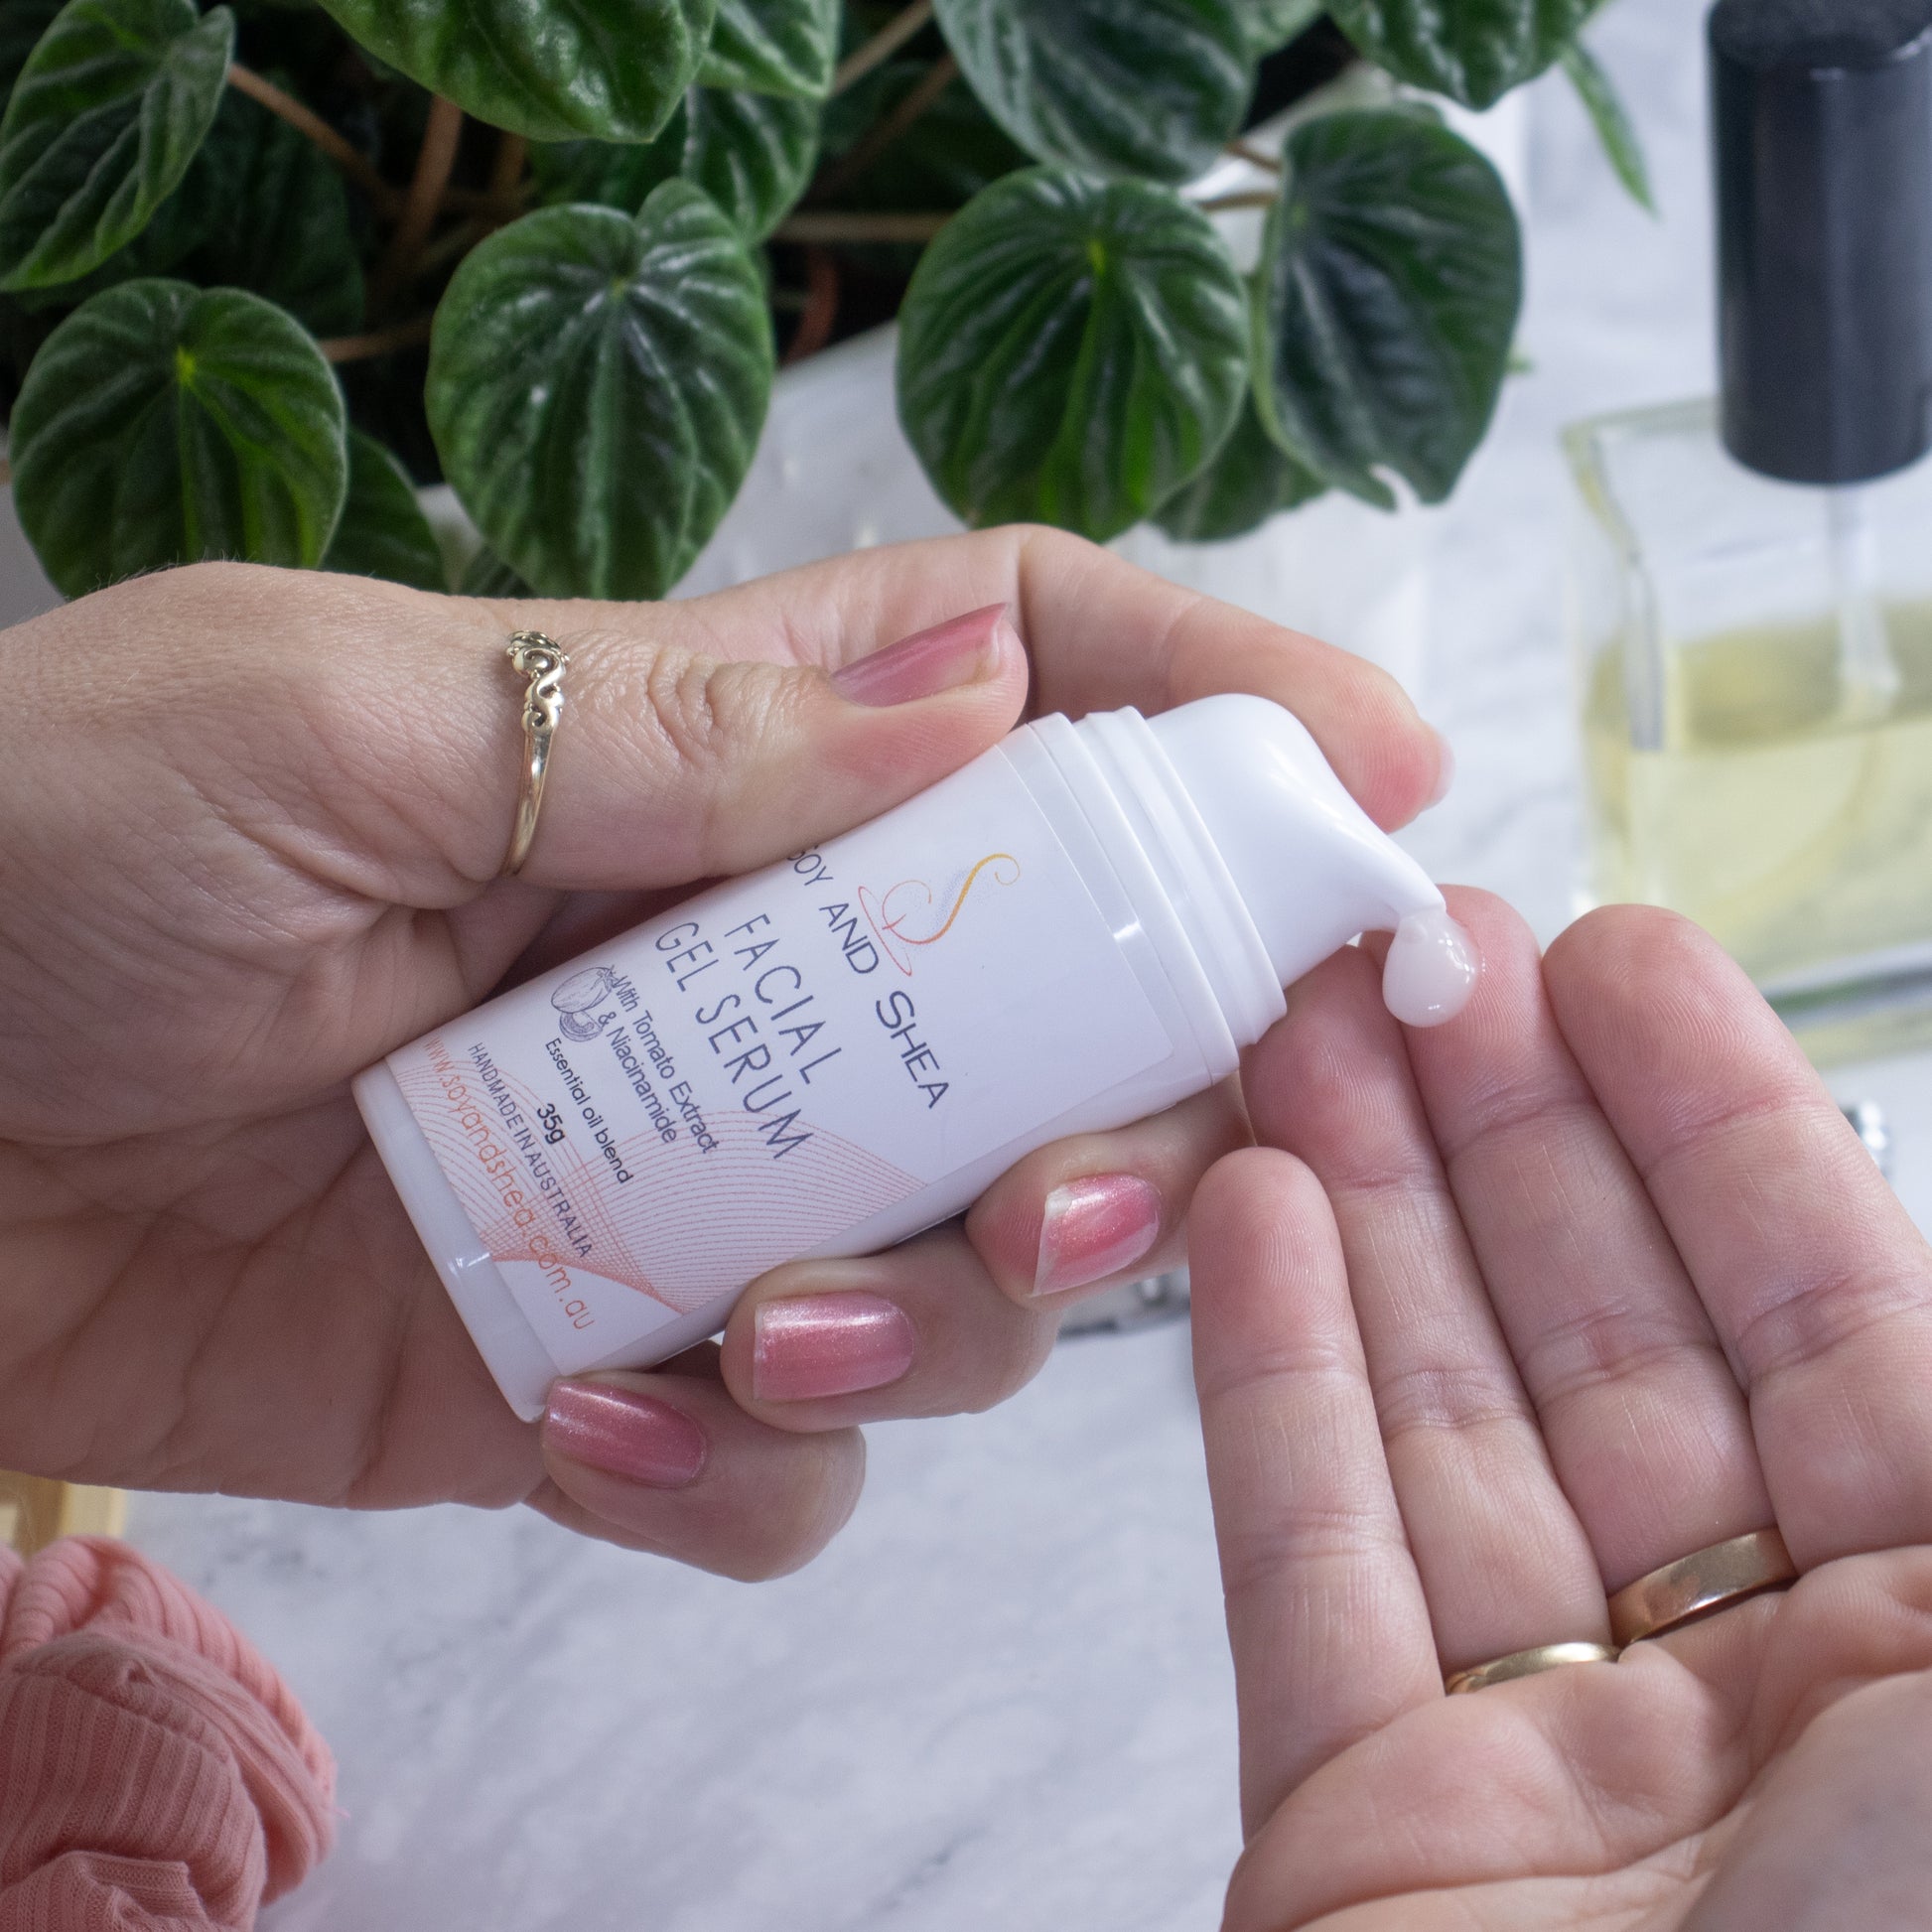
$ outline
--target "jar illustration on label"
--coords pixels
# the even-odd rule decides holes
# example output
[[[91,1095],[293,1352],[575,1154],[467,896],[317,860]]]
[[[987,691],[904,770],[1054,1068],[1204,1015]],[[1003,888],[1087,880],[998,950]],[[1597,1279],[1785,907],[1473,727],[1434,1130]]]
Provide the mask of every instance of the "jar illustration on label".
[[[611,998],[616,976],[610,967],[597,967],[574,974],[551,992],[550,1004],[560,1015],[560,1030],[568,1037],[578,1042],[596,1038],[615,1016],[614,1010],[592,1019],[593,1011]]]

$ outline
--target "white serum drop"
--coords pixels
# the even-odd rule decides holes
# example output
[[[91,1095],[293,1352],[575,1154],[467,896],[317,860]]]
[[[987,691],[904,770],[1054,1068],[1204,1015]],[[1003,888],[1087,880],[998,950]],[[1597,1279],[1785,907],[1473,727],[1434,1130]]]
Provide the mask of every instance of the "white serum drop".
[[[1446,1023],[1462,1013],[1473,993],[1479,974],[1479,957],[1470,934],[1442,905],[1409,912],[1397,925],[1383,970],[1383,999],[1391,1015],[1410,1027],[1429,1028]]]
[[[512,1408],[533,1419],[557,1376],[663,1361],[719,1328],[748,1282],[786,1259],[871,1253],[960,1212],[1018,1159],[1052,1140],[1139,1121],[1218,1082],[1286,1010],[1283,988],[1363,931],[1394,930],[1383,990],[1395,1017],[1417,1027],[1450,1020],[1474,988],[1477,955],[1426,874],[1359,810],[1299,721],[1267,700],[1229,694],[1145,719],[1135,711],[1037,719],[953,775],[869,824],[705,893],[402,1047],[353,1083],[371,1137],[466,1325]]]

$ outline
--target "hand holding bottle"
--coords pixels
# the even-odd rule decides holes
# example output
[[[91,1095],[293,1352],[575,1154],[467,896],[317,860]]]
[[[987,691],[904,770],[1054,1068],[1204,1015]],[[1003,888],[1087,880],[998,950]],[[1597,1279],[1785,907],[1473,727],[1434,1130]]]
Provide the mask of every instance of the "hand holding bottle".
[[[524,1501],[581,1530],[747,1577],[801,1563],[840,1525],[859,1490],[862,1421],[989,1406],[1038,1368],[1065,1294],[1173,1260],[1192,1183],[1244,1132],[1232,1097],[1213,1092],[1137,1128],[1042,1149],[994,1185],[966,1219],[881,1257],[778,1268],[745,1297],[724,1338],[650,1372],[565,1384],[541,1430],[517,1423],[488,1379],[368,1146],[346,1078],[511,977],[569,957],[715,876],[745,871],[887,810],[1000,740],[1030,701],[1028,662],[1011,627],[992,619],[885,649],[954,614],[1010,604],[1031,642],[1034,709],[1160,708],[1219,690],[1254,690],[1295,708],[1357,797],[1386,825],[1411,815],[1439,783],[1440,749],[1390,681],[1359,661],[1163,583],[1057,534],[1004,531],[847,558],[689,604],[611,608],[447,601],[361,580],[206,566],[118,587],[11,632],[15,690],[0,783],[8,862],[0,870],[0,990],[9,1030],[0,1104],[0,1461],[84,1481],[198,1487],[362,1505]],[[516,691],[501,645],[520,624],[569,640],[570,698],[534,853],[518,881],[497,880],[517,796]]]
[[[1234,1154],[1202,1182],[1192,1247],[1196,1362],[1239,1692],[1246,1851],[1230,1888],[1226,1932],[1625,1925],[1725,1932],[1920,1924],[1932,1883],[1925,1820],[1932,1782],[1932,1254],[1799,1051],[1738,969],[1703,933],[1666,913],[1623,907],[1591,914],[1540,959],[1523,922],[1479,894],[1450,897],[1479,943],[1485,970],[1470,1010],[1441,1032],[1405,1035],[1386,1017],[1362,952],[1338,954],[1310,976],[1243,1072],[1261,1148]],[[1614,1662],[1573,1663],[1449,1697],[1444,1676],[1555,1642],[1604,1642],[1660,1617],[1666,1588],[1605,1601],[1665,1565],[1776,1526],[1801,1579],[1635,1643]]]

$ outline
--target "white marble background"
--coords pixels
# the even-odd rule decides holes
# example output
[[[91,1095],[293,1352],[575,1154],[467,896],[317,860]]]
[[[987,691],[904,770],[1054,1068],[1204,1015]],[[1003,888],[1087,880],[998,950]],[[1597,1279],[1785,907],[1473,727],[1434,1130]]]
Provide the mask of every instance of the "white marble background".
[[[870,1490],[846,1536],[803,1576],[749,1588],[581,1542],[532,1517],[444,1509],[373,1518],[215,1497],[137,1497],[131,1534],[228,1609],[285,1669],[340,1754],[345,1815],[340,1850],[303,1891],[265,1915],[272,1932],[525,1932],[568,1925],[575,1932],[1051,1932],[1211,1927],[1237,1847],[1231,1692],[1182,1330],[1070,1342],[1027,1394],[992,1416],[874,1431]],[[1642,123],[1664,212],[1657,223],[1622,201],[1560,80],[1535,89],[1530,302],[1522,341],[1535,368],[1510,384],[1497,431],[1441,522],[1425,703],[1461,755],[1458,789],[1411,838],[1434,871],[1505,892],[1547,936],[1567,919],[1577,813],[1558,581],[1565,485],[1553,436],[1571,416],[1703,389],[1711,368],[1699,7],[1693,0],[1614,0],[1591,35]],[[1854,1072],[1841,1083],[1890,1106],[1907,1195],[1932,1219],[1932,1120],[1923,1065]]]

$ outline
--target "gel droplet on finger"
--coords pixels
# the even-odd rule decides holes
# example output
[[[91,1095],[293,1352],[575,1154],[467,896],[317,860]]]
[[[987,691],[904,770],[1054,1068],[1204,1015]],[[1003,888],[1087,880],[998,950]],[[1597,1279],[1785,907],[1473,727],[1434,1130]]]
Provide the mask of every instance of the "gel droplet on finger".
[[[1439,1026],[1456,1017],[1469,1002],[1480,972],[1480,957],[1471,936],[1441,906],[1406,914],[1399,923],[1385,963],[1382,994],[1389,1012],[1404,1025],[1420,1028]]]

